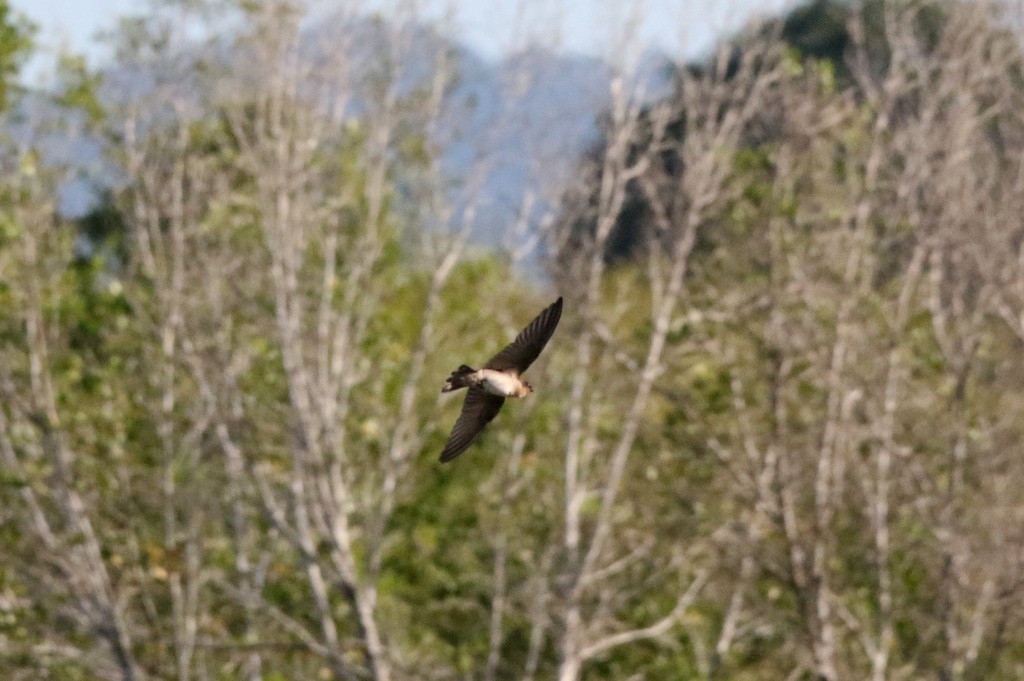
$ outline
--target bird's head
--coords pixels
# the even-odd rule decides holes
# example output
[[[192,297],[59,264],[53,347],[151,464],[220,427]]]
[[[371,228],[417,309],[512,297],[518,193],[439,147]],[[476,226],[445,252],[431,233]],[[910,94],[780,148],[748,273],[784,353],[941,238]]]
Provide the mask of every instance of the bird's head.
[[[533,387],[528,383],[522,380],[522,388],[521,386],[519,397],[523,397],[534,392]]]

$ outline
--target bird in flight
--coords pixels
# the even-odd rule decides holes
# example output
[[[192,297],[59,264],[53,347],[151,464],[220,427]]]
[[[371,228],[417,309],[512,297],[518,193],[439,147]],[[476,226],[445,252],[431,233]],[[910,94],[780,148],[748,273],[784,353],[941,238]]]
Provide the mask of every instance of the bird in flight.
[[[521,398],[533,392],[532,386],[520,377],[537,358],[551,337],[559,322],[562,310],[562,296],[545,309],[524,328],[511,343],[490,359],[482,369],[477,370],[463,364],[449,376],[441,392],[449,392],[466,387],[468,389],[461,413],[455,424],[440,458],[440,462],[447,462],[457,457],[473,443],[489,422],[495,418],[507,397]]]

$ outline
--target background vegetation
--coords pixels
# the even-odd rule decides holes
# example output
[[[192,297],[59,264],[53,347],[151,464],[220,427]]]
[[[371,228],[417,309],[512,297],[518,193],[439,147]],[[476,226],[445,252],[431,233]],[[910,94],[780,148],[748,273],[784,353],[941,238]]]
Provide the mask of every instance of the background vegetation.
[[[171,2],[121,26],[115,63],[100,74],[67,57],[54,92],[24,92],[14,78],[30,49],[30,30],[0,3],[0,96],[5,122],[0,177],[0,666],[7,679],[561,679],[1007,679],[1024,677],[1024,61],[1015,5],[871,0],[863,6],[820,0],[746,30],[701,62],[674,66],[662,91],[641,97],[645,81],[623,63],[609,65],[609,98],[594,145],[578,159],[572,181],[550,177],[547,196],[523,197],[522,221],[508,227],[508,250],[480,249],[472,239],[484,158],[454,192],[441,162],[459,64],[453,49],[415,16],[399,13],[369,41],[367,19],[347,8],[311,32],[300,4]],[[567,297],[562,326],[530,375],[538,394],[505,409],[479,444],[449,466],[435,461],[460,404],[437,394],[452,367],[490,354],[554,296]],[[59,209],[63,187],[81,169],[62,152],[73,138],[99,143],[111,178],[93,212],[74,220]]]

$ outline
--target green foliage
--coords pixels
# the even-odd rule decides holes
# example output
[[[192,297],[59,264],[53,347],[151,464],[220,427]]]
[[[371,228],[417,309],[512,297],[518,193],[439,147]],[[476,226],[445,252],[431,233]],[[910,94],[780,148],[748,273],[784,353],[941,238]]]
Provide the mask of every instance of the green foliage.
[[[103,77],[98,73],[89,71],[84,57],[71,54],[62,54],[58,62],[58,78],[62,85],[62,90],[55,98],[56,103],[71,109],[79,110],[85,113],[89,124],[93,127],[99,126],[105,119],[105,111],[99,99],[99,90]]]
[[[0,111],[7,109],[10,104],[12,93],[16,91],[15,79],[24,60],[32,48],[31,36],[35,28],[22,17],[13,11],[8,0],[0,0]]]

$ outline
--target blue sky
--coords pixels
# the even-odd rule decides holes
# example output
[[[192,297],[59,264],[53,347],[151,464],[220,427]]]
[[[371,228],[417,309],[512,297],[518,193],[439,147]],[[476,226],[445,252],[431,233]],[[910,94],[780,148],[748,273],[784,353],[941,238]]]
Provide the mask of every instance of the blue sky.
[[[628,0],[472,0],[419,3],[434,17],[453,16],[453,35],[488,58],[495,58],[531,37],[546,44],[556,44],[569,51],[606,57],[614,50],[614,40],[626,17],[623,7],[634,4]],[[642,18],[637,31],[640,45],[661,49],[676,55],[692,55],[706,49],[718,35],[734,30],[753,14],[778,11],[784,6],[792,4],[791,0],[642,0]],[[41,28],[37,37],[41,53],[29,66],[27,80],[37,82],[43,78],[58,51],[67,48],[86,55],[94,66],[106,58],[107,50],[94,38],[99,31],[114,28],[118,16],[146,11],[148,0],[10,0],[14,9],[27,16]],[[395,4],[379,0],[368,0],[367,7],[382,8]],[[321,0],[313,5],[330,6],[330,0]]]

